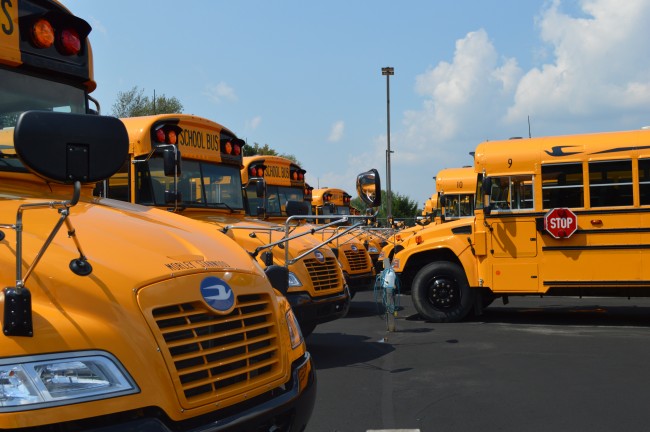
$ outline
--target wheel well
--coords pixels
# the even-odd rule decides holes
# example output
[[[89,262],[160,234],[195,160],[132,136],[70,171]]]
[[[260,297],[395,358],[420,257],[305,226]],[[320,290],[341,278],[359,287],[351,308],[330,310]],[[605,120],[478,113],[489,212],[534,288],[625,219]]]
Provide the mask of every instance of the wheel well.
[[[458,258],[451,250],[442,248],[444,249],[435,249],[421,252],[410,257],[409,258],[400,278],[402,289],[409,290],[414,277],[423,266],[432,262],[439,261],[446,261],[456,263],[462,267],[460,260]]]

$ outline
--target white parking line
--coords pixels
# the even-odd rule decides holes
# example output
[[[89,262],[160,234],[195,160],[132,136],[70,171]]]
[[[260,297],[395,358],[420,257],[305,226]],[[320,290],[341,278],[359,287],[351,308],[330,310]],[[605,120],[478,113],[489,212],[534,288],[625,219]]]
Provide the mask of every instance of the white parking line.
[[[420,432],[420,429],[383,429],[381,430],[366,430],[366,432]]]

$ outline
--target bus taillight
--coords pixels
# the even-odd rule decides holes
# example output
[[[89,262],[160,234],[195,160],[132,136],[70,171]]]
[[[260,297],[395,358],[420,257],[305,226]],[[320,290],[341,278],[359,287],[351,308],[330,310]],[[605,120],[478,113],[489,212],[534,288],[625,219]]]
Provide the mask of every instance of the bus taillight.
[[[62,54],[67,55],[77,55],[81,50],[81,43],[80,38],[77,32],[73,29],[64,29],[61,33],[59,41],[60,41],[60,50]]]
[[[54,30],[50,22],[44,19],[38,19],[32,27],[32,42],[36,47],[41,48],[48,48],[52,46],[54,42]]]

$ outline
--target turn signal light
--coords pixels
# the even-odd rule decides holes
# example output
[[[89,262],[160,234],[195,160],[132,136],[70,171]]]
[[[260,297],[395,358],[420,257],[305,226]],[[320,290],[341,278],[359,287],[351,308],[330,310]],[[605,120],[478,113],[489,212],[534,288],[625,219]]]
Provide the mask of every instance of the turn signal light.
[[[32,27],[32,41],[35,46],[39,48],[48,48],[52,46],[54,42],[54,30],[50,22],[44,19],[38,19]]]

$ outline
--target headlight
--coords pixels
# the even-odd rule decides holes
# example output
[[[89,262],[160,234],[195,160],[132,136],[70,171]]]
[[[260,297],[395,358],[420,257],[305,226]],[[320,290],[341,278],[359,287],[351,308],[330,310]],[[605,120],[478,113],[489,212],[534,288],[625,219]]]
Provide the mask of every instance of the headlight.
[[[292,349],[295,349],[303,343],[303,337],[301,331],[300,326],[288,300],[283,296],[278,296],[278,303],[280,307],[280,311],[284,312]]]
[[[109,353],[94,351],[93,352],[63,353],[58,355],[14,358],[3,359],[0,363],[0,412],[19,411],[89,401],[135,393],[139,391],[135,383],[115,358]]]
[[[296,317],[292,309],[289,309],[285,315],[290,337],[292,349],[294,349],[301,345],[303,341],[301,330]]]
[[[373,246],[369,246],[368,248],[368,252],[371,253],[379,253],[379,251],[377,247]]]
[[[288,277],[288,283],[289,287],[298,287],[302,286],[302,284],[299,280],[297,276],[292,272],[289,272]]]

